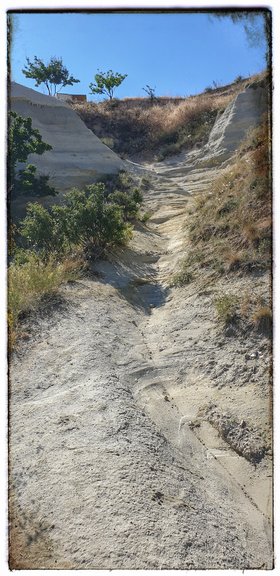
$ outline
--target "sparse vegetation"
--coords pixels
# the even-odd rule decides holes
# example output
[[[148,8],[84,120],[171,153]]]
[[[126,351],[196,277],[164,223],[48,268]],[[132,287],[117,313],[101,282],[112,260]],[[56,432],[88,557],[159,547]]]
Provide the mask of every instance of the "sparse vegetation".
[[[228,170],[227,174],[218,179],[209,192],[197,198],[195,203],[194,210],[188,219],[188,230],[190,244],[187,257],[182,265],[182,275],[188,269],[196,271],[202,268],[210,273],[229,273],[236,270],[241,274],[269,270],[271,265],[271,224],[272,220],[271,207],[270,158],[270,138],[267,126],[263,124],[251,132],[246,142],[242,146],[235,162]]]
[[[272,244],[271,231],[272,221],[270,163],[270,135],[266,121],[252,131],[241,146],[235,162],[222,177],[217,180],[209,191],[197,197],[192,211],[190,211],[187,226],[189,243],[188,248],[188,255],[182,263],[179,272],[174,275],[173,282],[177,285],[184,285],[203,274],[213,279],[232,274],[244,275],[263,274],[270,270],[272,259]],[[244,297],[221,293],[214,301],[218,319],[225,325],[233,323],[250,327],[270,336],[272,329],[272,313],[269,301],[261,301],[252,295]]]
[[[210,94],[202,94],[184,99],[164,98],[158,97],[151,107],[149,98],[126,99],[117,101],[117,106],[111,107],[114,100],[107,102],[81,104],[76,103],[72,105],[88,127],[99,137],[110,138],[110,147],[124,158],[140,157],[150,159],[162,159],[170,155],[204,144],[207,140],[212,127],[219,111],[223,111],[229,102],[246,85],[247,79],[238,84],[234,83],[226,87],[213,89]]]
[[[59,287],[61,283],[76,278],[81,268],[81,261],[78,257],[66,258],[60,264],[52,255],[45,261],[37,254],[32,251],[20,251],[11,264],[8,271],[8,316],[9,338],[9,346],[11,350],[14,347],[17,337],[20,333],[20,329],[18,325],[19,320],[22,314],[36,307],[42,296],[53,294]]]
[[[152,104],[157,99],[155,95],[155,87],[153,88],[147,84],[143,89],[143,90],[148,96]]]
[[[151,182],[150,178],[146,177],[142,177],[141,182],[141,188],[144,190],[149,190],[151,186]]]
[[[129,221],[137,217],[142,200],[142,194],[138,189],[133,187],[135,181],[125,171],[115,175],[104,177],[102,182],[88,186],[83,190],[73,189],[65,195],[63,204],[58,205],[54,204],[48,209],[37,202],[27,204],[27,215],[16,230],[14,225],[11,229],[9,246],[11,262],[9,270],[9,313],[10,343],[12,347],[16,339],[18,319],[23,312],[36,305],[43,295],[55,292],[61,283],[66,281],[83,266],[85,258],[99,258],[106,248],[126,243],[132,237],[132,226]]]
[[[139,219],[141,222],[145,224],[151,217],[152,216],[152,212],[151,211],[147,211],[145,212],[140,214]]]
[[[252,318],[253,322],[255,325],[258,331],[265,334],[271,335],[272,331],[272,311],[271,307],[267,306],[261,306],[254,311]]]
[[[183,270],[182,272],[181,270],[178,274],[174,274],[170,285],[173,286],[183,286],[189,284],[193,279],[193,275],[191,271],[187,270]]]

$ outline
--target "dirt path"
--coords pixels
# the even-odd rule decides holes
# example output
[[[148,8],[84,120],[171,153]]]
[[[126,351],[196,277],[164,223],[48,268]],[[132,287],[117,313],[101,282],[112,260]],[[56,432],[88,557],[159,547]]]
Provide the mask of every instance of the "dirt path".
[[[200,414],[202,406],[213,400],[225,410],[232,408],[240,420],[265,424],[269,417],[269,401],[267,389],[266,341],[233,342],[217,332],[210,293],[189,287],[178,289],[168,287],[171,273],[175,270],[184,250],[184,223],[190,195],[199,187],[203,189],[216,174],[215,170],[191,171],[177,169],[170,174],[168,163],[158,176],[153,166],[150,172],[153,184],[144,202],[154,213],[148,226],[139,225],[131,245],[115,257],[94,266],[94,279],[84,279],[67,285],[62,291],[62,300],[49,315],[43,314],[31,340],[15,355],[11,368],[10,433],[10,474],[12,519],[11,556],[14,568],[72,568],[109,569],[270,568],[272,564],[271,539],[271,466],[268,457],[255,466],[231,449]],[[263,362],[246,362],[244,358],[253,348],[263,349]],[[244,384],[240,370],[246,371]]]

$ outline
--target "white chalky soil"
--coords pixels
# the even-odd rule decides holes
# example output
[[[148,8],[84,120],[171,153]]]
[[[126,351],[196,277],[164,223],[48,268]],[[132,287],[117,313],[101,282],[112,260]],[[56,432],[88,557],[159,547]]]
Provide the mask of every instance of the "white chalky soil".
[[[222,569],[271,568],[273,563],[271,535],[271,461],[267,455],[256,466],[239,455],[219,437],[216,431],[200,414],[204,405],[214,401],[222,411],[229,411],[239,420],[266,430],[270,421],[268,380],[269,346],[264,337],[229,338],[219,332],[213,311],[211,287],[199,291],[194,283],[182,288],[168,288],[170,277],[184,254],[186,209],[194,194],[210,185],[223,168],[197,167],[186,156],[173,161],[146,167],[153,184],[145,199],[146,207],[154,212],[146,226],[138,225],[130,246],[94,265],[95,276],[67,284],[62,290],[63,303],[40,317],[30,339],[15,353],[11,363],[10,394],[10,502],[11,524],[10,559],[14,568],[82,569]],[[253,280],[235,279],[236,289],[252,288]],[[254,290],[267,291],[268,278],[254,281]],[[257,348],[259,357],[246,360]],[[130,164],[130,168],[140,173],[140,166]]]

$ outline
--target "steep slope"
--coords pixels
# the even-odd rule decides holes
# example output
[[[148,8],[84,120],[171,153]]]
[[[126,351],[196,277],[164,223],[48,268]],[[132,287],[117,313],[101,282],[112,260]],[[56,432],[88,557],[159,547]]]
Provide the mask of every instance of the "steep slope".
[[[27,160],[37,167],[38,173],[50,175],[50,181],[60,192],[73,187],[92,183],[98,175],[117,172],[124,167],[121,159],[98,139],[84,124],[77,114],[64,102],[53,97],[47,96],[36,91],[16,83],[12,81],[10,104],[12,110],[24,117],[31,117],[33,127],[38,129],[44,140],[54,148],[40,156],[32,153]]]
[[[209,187],[226,168],[218,164],[205,168],[194,162],[194,153],[154,166],[127,164],[136,174],[150,176],[151,186],[145,197],[145,206],[153,212],[148,226],[138,225],[130,246],[95,264],[90,277],[65,286],[56,307],[38,317],[35,327],[25,326],[30,332],[30,340],[14,354],[11,370],[10,429],[11,563],[14,568],[166,569],[271,568],[273,563],[271,527],[271,459],[267,450],[260,460],[246,459],[219,435],[207,416],[209,405],[232,418],[233,431],[247,429],[247,444],[259,443],[257,432],[271,429],[269,383],[269,339],[257,333],[248,338],[230,338],[218,328],[212,305],[215,290],[224,289],[228,281],[222,278],[214,288],[204,282],[178,289],[170,286],[170,279],[185,251],[185,221],[194,196]],[[236,290],[256,289],[256,278],[232,278]],[[257,280],[257,289],[267,292],[269,279],[266,274]],[[213,153],[219,159],[223,139]]]

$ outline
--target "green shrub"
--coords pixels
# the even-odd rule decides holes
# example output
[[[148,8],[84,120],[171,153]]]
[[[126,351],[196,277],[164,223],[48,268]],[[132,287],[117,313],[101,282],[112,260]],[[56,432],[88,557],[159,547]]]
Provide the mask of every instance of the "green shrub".
[[[89,185],[83,190],[73,189],[64,196],[64,205],[54,205],[48,209],[43,207],[37,203],[29,204],[27,208],[27,215],[21,226],[21,235],[25,239],[27,247],[39,251],[44,254],[65,252],[75,245],[82,245],[86,250],[94,248],[103,249],[107,246],[124,243],[130,238],[132,233],[130,225],[124,221],[122,208],[110,202],[109,198],[105,198],[105,188],[103,183]]]
[[[125,220],[133,219],[137,216],[140,204],[142,200],[142,196],[138,189],[135,189],[133,193],[130,195],[125,192],[116,191],[108,196],[108,200],[117,205],[122,209],[123,215]]]
[[[29,203],[27,206],[27,214],[22,223],[20,229],[20,233],[25,241],[27,246],[33,249],[41,251],[50,252],[55,246],[56,242],[54,220],[50,211],[38,203]]]
[[[139,218],[140,222],[144,223],[144,224],[150,219],[152,215],[152,211],[147,211],[145,212],[141,214],[140,214]]]
[[[38,129],[32,128],[32,121],[30,117],[24,118],[17,114],[16,112],[10,111],[8,117],[9,126],[8,141],[9,166],[8,175],[8,184],[9,190],[13,196],[20,196],[24,195],[39,196],[54,195],[58,192],[48,184],[48,176],[40,176],[36,177],[36,166],[29,164],[23,169],[16,173],[18,163],[26,162],[28,157],[31,153],[41,155],[45,152],[51,150],[52,146],[44,142]]]

